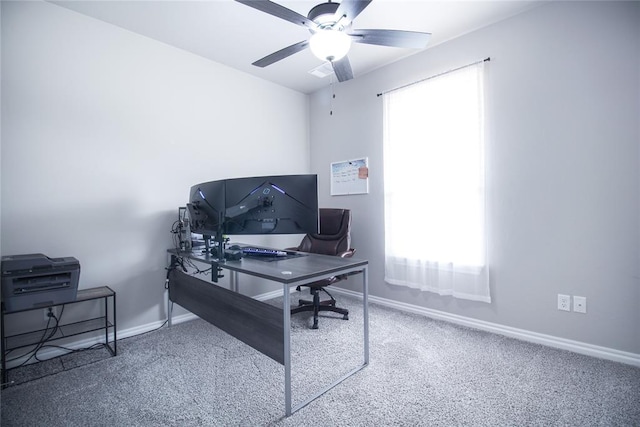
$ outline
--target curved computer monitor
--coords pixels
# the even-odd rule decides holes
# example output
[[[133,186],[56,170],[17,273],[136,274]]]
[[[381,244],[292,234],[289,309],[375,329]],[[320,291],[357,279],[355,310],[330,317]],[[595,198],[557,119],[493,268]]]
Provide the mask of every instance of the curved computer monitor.
[[[227,179],[194,185],[191,189],[188,207],[191,220],[191,228],[194,233],[215,236],[220,239],[222,235],[273,234],[297,234],[318,233],[318,207],[317,175],[285,175]]]
[[[318,216],[317,175],[283,175],[273,176],[231,179],[226,181],[226,187],[225,234],[305,234],[318,232]]]

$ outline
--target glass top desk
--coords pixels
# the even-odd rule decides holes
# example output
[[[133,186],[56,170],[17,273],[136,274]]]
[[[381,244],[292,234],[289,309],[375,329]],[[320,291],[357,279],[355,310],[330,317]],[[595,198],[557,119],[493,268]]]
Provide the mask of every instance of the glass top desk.
[[[199,249],[187,252],[169,249],[170,265],[175,267],[177,258],[185,258],[212,266],[213,275],[217,275],[218,268],[230,271],[230,290],[184,273],[179,269],[170,267],[168,279],[169,296],[167,309],[169,326],[171,326],[171,309],[174,302],[271,358],[284,366],[285,414],[289,416],[369,364],[368,278],[368,260],[313,254],[278,260],[265,261],[257,257],[245,257],[240,260],[219,262],[216,257],[202,253]],[[290,289],[336,275],[360,273],[362,278],[363,340],[363,363],[314,393],[292,408],[291,365],[291,312]],[[282,309],[238,293],[238,274],[248,275],[279,283],[285,296]]]

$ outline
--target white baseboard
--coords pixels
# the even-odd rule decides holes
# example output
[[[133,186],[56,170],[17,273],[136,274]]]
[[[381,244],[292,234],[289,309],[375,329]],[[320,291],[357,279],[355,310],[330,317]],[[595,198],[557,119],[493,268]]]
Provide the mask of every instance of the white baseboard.
[[[632,353],[534,332],[493,323],[458,315],[374,296],[369,296],[369,301],[378,304],[403,311],[408,312],[473,328],[555,348],[567,350],[586,355],[640,367],[640,354]],[[149,332],[164,325],[165,320],[160,320],[151,323],[117,331],[118,340]],[[102,334],[101,336],[77,341],[63,346],[73,350],[90,347],[95,344],[104,342]],[[39,360],[45,360],[64,355],[67,351],[57,348],[46,348],[38,352]],[[193,320],[198,318],[195,314],[187,313],[182,315],[172,317],[172,324],[177,324]],[[254,298],[261,301],[267,300],[281,296],[283,291],[278,290],[254,296]],[[332,292],[345,294],[358,298],[362,298],[362,293],[341,288],[333,287]],[[28,356],[7,362],[8,369],[18,366],[26,360]],[[109,333],[109,341],[113,340],[113,334]],[[35,363],[34,359],[27,363]]]
[[[640,367],[640,354],[633,353],[562,338],[480,320],[436,310],[369,295],[369,301],[378,304],[403,311],[421,315],[431,318],[445,321],[526,341],[590,356]],[[332,292],[347,294],[362,299],[362,293],[332,286]]]

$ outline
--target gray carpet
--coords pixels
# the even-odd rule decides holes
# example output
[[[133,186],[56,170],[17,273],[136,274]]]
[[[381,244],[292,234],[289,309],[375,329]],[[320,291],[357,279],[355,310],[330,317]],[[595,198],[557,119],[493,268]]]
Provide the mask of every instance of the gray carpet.
[[[640,369],[441,322],[371,304],[370,309],[371,364],[290,417],[284,418],[283,367],[200,319],[119,341],[117,357],[107,357],[104,350],[78,353],[10,371],[10,379],[21,383],[1,391],[2,426],[324,426],[368,426],[391,425],[457,426],[557,425],[570,426],[640,426]],[[361,362],[361,311],[358,300],[339,294],[339,303],[352,311],[348,322],[328,314],[320,318],[320,330],[308,330],[309,316],[301,314],[292,318],[292,348],[294,364],[294,403],[311,390]],[[338,346],[328,346],[335,339],[339,340]]]

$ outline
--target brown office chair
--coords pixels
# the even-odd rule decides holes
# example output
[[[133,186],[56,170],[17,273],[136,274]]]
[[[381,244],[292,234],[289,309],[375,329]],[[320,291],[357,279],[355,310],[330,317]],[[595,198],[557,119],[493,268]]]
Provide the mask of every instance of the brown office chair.
[[[351,212],[347,209],[339,209],[319,208],[320,234],[307,234],[297,248],[288,248],[291,250],[344,257],[352,257],[356,250],[350,247]],[[309,287],[314,300],[299,300],[299,306],[290,310],[292,314],[307,311],[313,311],[314,315],[313,329],[318,329],[318,312],[323,311],[329,311],[342,314],[344,320],[348,320],[348,310],[336,306],[336,301],[326,289],[326,287],[347,278],[347,275],[340,275],[301,286]],[[331,298],[321,301],[319,296],[321,290]]]

